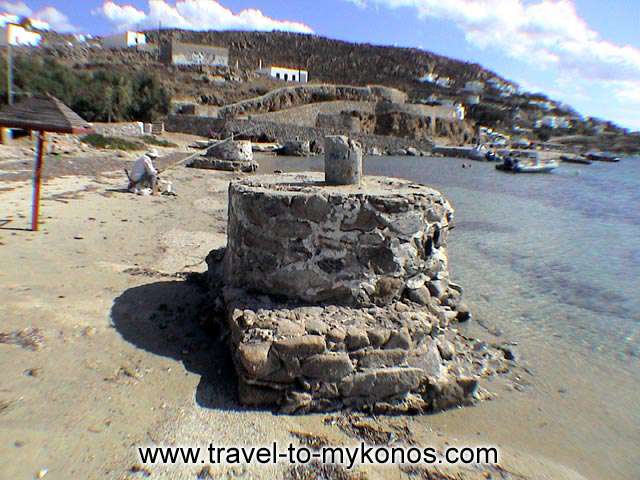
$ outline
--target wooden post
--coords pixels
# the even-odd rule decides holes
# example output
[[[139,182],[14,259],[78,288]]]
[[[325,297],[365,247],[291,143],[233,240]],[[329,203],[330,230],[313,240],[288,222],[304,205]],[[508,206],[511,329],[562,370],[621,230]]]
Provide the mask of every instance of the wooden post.
[[[36,163],[34,168],[33,189],[32,212],[32,231],[38,231],[39,204],[40,200],[41,177],[44,160],[44,154],[45,132],[41,131],[38,133],[38,137],[36,157]]]

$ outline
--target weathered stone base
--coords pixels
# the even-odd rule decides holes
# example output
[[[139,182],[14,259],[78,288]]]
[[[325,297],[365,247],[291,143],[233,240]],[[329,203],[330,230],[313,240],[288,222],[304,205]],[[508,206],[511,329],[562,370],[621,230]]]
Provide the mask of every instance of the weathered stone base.
[[[226,287],[224,291],[232,354],[239,379],[240,402],[249,406],[275,406],[285,413],[323,412],[344,409],[366,410],[381,413],[415,413],[436,411],[473,403],[484,395],[478,384],[479,377],[506,372],[511,364],[504,351],[460,335],[449,326],[462,314],[434,300],[427,305],[419,305],[408,300],[398,301],[383,307],[304,306],[282,303],[264,295],[256,296],[244,290]]]
[[[197,157],[190,162],[189,167],[203,169],[207,169],[227,171],[242,172],[250,173],[256,171],[258,167],[258,163],[254,161],[233,161],[207,157]]]

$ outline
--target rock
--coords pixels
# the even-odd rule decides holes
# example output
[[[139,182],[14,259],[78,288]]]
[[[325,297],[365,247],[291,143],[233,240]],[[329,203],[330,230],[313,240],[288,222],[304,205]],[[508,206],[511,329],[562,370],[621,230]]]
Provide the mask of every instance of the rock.
[[[437,348],[441,356],[444,360],[450,360],[454,357],[455,353],[455,348],[454,344],[443,337],[441,336],[436,339]]]
[[[293,358],[304,358],[316,354],[324,352],[326,347],[325,341],[323,337],[316,335],[304,335],[296,337],[280,339],[273,343],[273,347],[279,357],[288,359]]]
[[[373,328],[375,329],[368,330],[367,334],[370,344],[377,347],[384,345],[389,339],[391,333],[388,329],[384,328]]]
[[[470,310],[466,303],[462,302],[460,302],[456,307],[457,314],[456,319],[460,322],[464,322],[470,320],[472,317]]]
[[[408,299],[420,305],[429,305],[431,301],[431,294],[428,288],[424,286],[414,289],[407,289],[406,294]]]
[[[271,342],[261,342],[259,343],[241,344],[237,351],[238,357],[247,374],[255,378],[259,378],[269,375],[277,370],[280,366],[277,358],[270,354]]]
[[[403,349],[373,350],[366,349],[368,350],[362,350],[352,353],[351,355],[358,363],[358,367],[362,369],[367,368],[372,368],[393,367],[401,365],[406,361],[407,355],[407,351]]]
[[[278,152],[278,154],[288,156],[308,156],[311,154],[310,143],[309,141],[299,140],[293,141],[288,141],[284,143],[282,147]]]
[[[430,294],[434,297],[438,299],[442,299],[447,291],[447,287],[446,283],[442,280],[435,280],[429,283],[428,282],[428,287]]]
[[[399,349],[408,350],[412,348],[413,343],[411,337],[407,328],[403,327],[401,330],[392,332],[388,341],[384,346],[385,349]]]
[[[302,392],[297,392],[289,392],[284,400],[283,405],[281,408],[281,412],[286,414],[301,413],[308,411],[311,406],[313,398],[310,394]]]
[[[393,367],[395,368],[372,369],[347,377],[339,386],[340,393],[345,397],[365,397],[372,400],[385,398],[408,392],[417,388],[425,374],[419,368],[411,368]]]
[[[326,354],[314,355],[307,358],[302,365],[302,374],[307,377],[325,382],[335,382],[340,380],[349,374],[353,371],[353,367],[349,357],[346,353],[324,353]]]
[[[349,327],[346,332],[345,343],[348,349],[352,351],[360,349],[369,346],[369,340],[368,336],[366,332],[356,327]]]
[[[240,141],[226,140],[213,145],[209,147],[206,153],[207,157],[234,162],[252,162],[254,158],[250,141]]]
[[[426,375],[432,378],[439,378],[442,373],[442,360],[436,342],[431,337],[427,337],[418,349],[414,350],[408,360],[408,364],[413,367],[420,368],[424,373]]]

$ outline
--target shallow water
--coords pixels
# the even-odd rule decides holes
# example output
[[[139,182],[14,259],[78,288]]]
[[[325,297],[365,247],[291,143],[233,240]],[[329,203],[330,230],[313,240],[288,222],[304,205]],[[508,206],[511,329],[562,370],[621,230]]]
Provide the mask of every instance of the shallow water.
[[[515,175],[496,171],[493,164],[473,162],[471,168],[463,168],[461,159],[404,157],[368,157],[365,162],[366,174],[402,177],[440,189],[456,208],[455,225],[449,240],[451,276],[465,287],[466,297],[480,322],[502,331],[505,338],[518,340],[524,361],[534,372],[531,392],[503,394],[499,400],[474,411],[432,417],[428,423],[446,425],[464,436],[469,422],[476,422],[478,434],[489,441],[504,442],[562,463],[591,478],[640,478],[637,455],[640,445],[640,159],[626,159],[618,164],[595,163],[588,166],[564,164],[551,175]],[[261,171],[268,172],[278,169],[285,171],[322,170],[322,158],[300,159],[269,157],[261,159]]]

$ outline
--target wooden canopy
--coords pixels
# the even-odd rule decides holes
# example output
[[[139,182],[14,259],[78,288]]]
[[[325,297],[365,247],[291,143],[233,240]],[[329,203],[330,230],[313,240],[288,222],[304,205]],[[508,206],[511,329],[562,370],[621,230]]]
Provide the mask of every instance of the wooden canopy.
[[[13,105],[9,105],[0,111],[0,127],[15,128],[34,131],[75,134],[88,133],[92,131],[91,125],[59,100],[51,95],[35,95]]]
[[[21,129],[39,132],[33,183],[32,222],[32,230],[37,232],[38,226],[41,180],[44,158],[45,132],[50,132],[64,134],[74,134],[89,133],[93,131],[91,125],[59,100],[51,95],[35,95],[14,105],[9,105],[0,111],[0,127]]]

